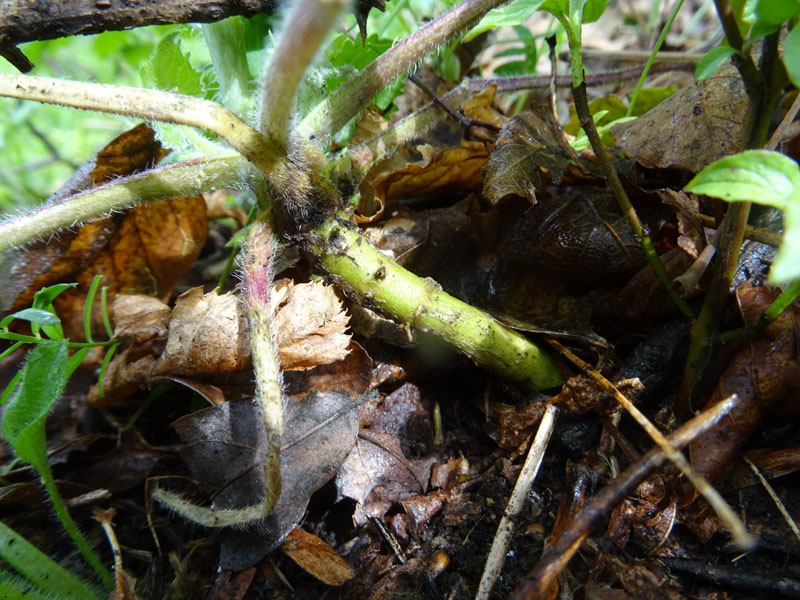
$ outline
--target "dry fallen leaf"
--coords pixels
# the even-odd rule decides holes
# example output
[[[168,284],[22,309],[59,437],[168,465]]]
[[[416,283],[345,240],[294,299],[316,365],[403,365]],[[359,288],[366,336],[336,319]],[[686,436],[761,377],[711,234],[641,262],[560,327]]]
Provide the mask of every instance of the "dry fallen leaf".
[[[333,586],[341,586],[347,581],[353,578],[353,572],[349,565],[325,542],[318,537],[301,529],[296,528],[289,533],[281,546],[281,550],[307,572],[326,584]]]

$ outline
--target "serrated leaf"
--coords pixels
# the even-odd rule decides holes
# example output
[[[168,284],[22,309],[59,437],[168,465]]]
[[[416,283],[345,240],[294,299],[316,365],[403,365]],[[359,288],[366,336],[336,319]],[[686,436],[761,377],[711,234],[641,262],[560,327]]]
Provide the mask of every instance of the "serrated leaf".
[[[787,74],[792,82],[796,87],[800,87],[800,27],[796,25],[786,37],[784,43],[782,58]]]
[[[792,18],[800,13],[800,0],[748,0],[745,6],[743,16],[743,20],[754,25],[769,25],[773,26],[778,25]]]
[[[748,201],[781,209],[785,209],[790,198],[800,193],[800,168],[796,162],[783,154],[762,150],[751,150],[723,158],[707,166],[691,180],[685,189],[692,192],[720,198],[727,201]]]
[[[52,406],[62,393],[68,377],[68,362],[67,341],[42,341],[31,350],[23,367],[22,378],[17,392],[9,404],[2,421],[2,432],[5,439],[15,450],[20,457],[39,471],[47,465],[45,442],[45,419]]]
[[[729,46],[719,46],[707,52],[697,63],[694,76],[696,81],[702,80],[707,78],[714,74],[722,65],[726,60],[736,53],[735,49]]]
[[[165,90],[175,90],[179,93],[195,96],[202,96],[201,74],[192,65],[188,56],[183,53],[177,31],[165,35],[158,43],[153,53],[148,60],[142,67],[141,72],[142,79],[145,86]]]

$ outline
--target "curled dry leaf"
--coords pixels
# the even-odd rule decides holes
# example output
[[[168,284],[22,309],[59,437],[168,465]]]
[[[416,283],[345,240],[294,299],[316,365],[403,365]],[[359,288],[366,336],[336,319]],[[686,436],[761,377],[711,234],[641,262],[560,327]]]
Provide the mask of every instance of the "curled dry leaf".
[[[340,586],[353,577],[352,569],[329,545],[318,537],[301,529],[296,528],[289,533],[281,546],[281,550],[285,553],[303,569],[327,585]]]

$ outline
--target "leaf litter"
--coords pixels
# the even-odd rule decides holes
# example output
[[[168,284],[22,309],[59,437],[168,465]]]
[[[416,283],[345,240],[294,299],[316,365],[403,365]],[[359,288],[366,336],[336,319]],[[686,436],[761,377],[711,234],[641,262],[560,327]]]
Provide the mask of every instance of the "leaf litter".
[[[205,501],[224,508],[254,504],[264,492],[262,461],[266,442],[255,402],[243,309],[235,292],[218,295],[180,282],[205,244],[208,219],[203,199],[172,199],[146,213],[142,207],[61,234],[61,243],[10,259],[25,276],[5,279],[3,308],[21,307],[45,283],[78,280],[80,289],[98,272],[112,291],[115,337],[126,340],[106,372],[103,398],[94,387],[78,414],[90,431],[100,419],[104,433],[60,458],[58,477],[86,492],[104,485],[131,521],[116,525],[126,547],[156,549],[144,531],[147,509],[159,542],[223,598],[261,594],[286,595],[278,571],[307,595],[341,585],[341,597],[367,598],[418,592],[432,577],[428,560],[443,551],[451,565],[437,573],[436,586],[452,597],[470,597],[518,470],[518,460],[547,404],[557,404],[562,415],[556,434],[506,564],[507,579],[496,591],[507,594],[558,536],[566,516],[613,478],[607,466],[616,442],[623,451],[612,458],[633,465],[650,446],[637,431],[619,424],[610,397],[584,375],[574,375],[560,392],[537,402],[454,359],[424,335],[394,326],[396,336],[348,332],[348,315],[333,288],[319,281],[279,280],[273,293],[282,308],[276,317],[282,367],[286,370],[285,429],[281,452],[283,488],[276,508],[264,522],[210,537],[141,500],[142,484],[184,488]],[[680,425],[671,408],[683,337],[661,335],[658,324],[675,331],[670,304],[643,264],[622,216],[606,206],[592,155],[572,152],[559,128],[536,113],[501,116],[487,93],[469,111],[503,125],[497,140],[440,145],[433,138],[408,150],[406,164],[389,163],[366,179],[379,206],[371,227],[380,245],[461,297],[517,322],[559,323],[555,334],[588,351],[586,331],[610,341],[597,363],[668,432]],[[674,167],[694,172],[737,145],[743,100],[738,77],[723,70],[706,82],[685,88],[638,120],[613,128],[619,148],[634,160],[628,186],[641,184],[642,166],[674,178],[672,190],[635,194],[639,210],[653,213],[651,225],[670,272],[678,277],[702,254],[707,235],[698,217],[709,208],[675,191],[683,185]],[[706,394],[710,405],[736,391],[742,398],[734,413],[689,447],[694,466],[724,489],[752,484],[735,460],[741,449],[773,477],[797,472],[797,440],[792,425],[770,422],[796,390],[796,306],[749,342],[733,347]],[[620,550],[585,551],[590,573],[571,563],[569,577],[591,596],[650,595],[667,585],[670,598],[698,597],[658,559],[679,556],[704,561],[703,543],[728,554],[727,541],[712,513],[667,471],[649,477],[611,514],[606,535]],[[94,160],[94,184],[146,168],[165,153],[142,125],[114,142]],[[757,269],[737,292],[744,324],[752,324],[772,297]],[[751,487],[743,487],[750,527],[768,529],[770,512]],[[81,337],[80,291],[56,308],[76,340]],[[18,511],[26,474],[14,470],[2,502]],[[549,315],[531,320],[529,304],[549,305]],[[183,576],[176,572],[174,583],[163,576],[148,589],[164,591]],[[125,565],[156,581],[155,566]],[[148,405],[132,426],[123,426],[149,394]],[[378,122],[362,123],[365,137],[385,128]],[[180,383],[162,395],[152,393],[165,380]],[[79,384],[85,395],[92,380],[88,373]],[[146,508],[138,512],[124,508],[124,501]],[[695,282],[699,293],[706,285],[702,273]],[[425,367],[411,370],[408,355]],[[146,229],[154,221],[163,227],[157,233]],[[586,236],[572,236],[579,224]]]

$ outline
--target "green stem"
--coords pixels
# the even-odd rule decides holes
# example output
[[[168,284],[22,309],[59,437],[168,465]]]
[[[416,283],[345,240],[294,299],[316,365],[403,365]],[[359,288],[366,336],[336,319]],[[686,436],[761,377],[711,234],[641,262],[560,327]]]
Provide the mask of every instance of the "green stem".
[[[644,252],[648,262],[666,289],[674,303],[685,316],[693,316],[693,311],[686,301],[682,298],[672,284],[670,277],[656,251],[651,238],[646,232],[639,218],[626,193],[613,165],[610,153],[601,140],[590,112],[586,90],[585,81],[573,89],[573,94],[577,115],[593,149],[610,188],[634,232],[639,238]]]
[[[0,96],[10,97],[150,120],[155,120],[211,130],[225,140],[241,154],[266,174],[271,173],[276,163],[284,156],[257,131],[231,111],[217,103],[189,96],[156,90],[22,75],[0,74]]]
[[[356,292],[380,309],[401,321],[426,332],[432,332],[470,358],[478,365],[530,389],[546,389],[560,386],[564,380],[563,374],[549,354],[521,335],[507,328],[485,313],[445,293],[435,281],[421,278],[411,273],[377,250],[346,220],[335,217],[329,219],[316,229],[311,248],[327,271],[339,277]]]
[[[638,97],[639,93],[659,51],[668,34],[677,15],[683,4],[684,0],[679,0],[675,5],[661,31],[652,51],[649,56],[636,87],[631,97],[629,105],[626,113],[626,117],[632,116]]]
[[[273,53],[271,61],[263,74],[262,95],[258,120],[259,130],[269,138],[284,154],[288,147],[291,124],[294,112],[294,100],[298,86],[308,66],[330,30],[336,18],[345,5],[344,0],[298,0],[288,18],[278,44]]]
[[[724,333],[719,337],[723,343],[739,340],[749,339],[764,329],[780,315],[785,309],[789,307],[800,294],[800,280],[796,280],[780,293],[779,295],[753,325]]]
[[[61,229],[74,226],[85,220],[113,211],[130,207],[140,203],[180,195],[191,195],[210,190],[237,186],[249,176],[250,166],[238,155],[228,155],[205,159],[192,160],[154,169],[109,183],[75,195],[58,202],[44,205],[0,223],[0,251],[19,246],[34,240],[44,238]]]
[[[503,0],[465,0],[399,42],[368,65],[357,74],[339,87],[313,110],[300,124],[298,134],[307,139],[324,140],[338,131],[353,117],[366,107],[375,95],[412,65],[455,35],[471,26]]]

